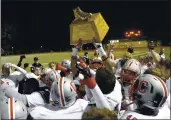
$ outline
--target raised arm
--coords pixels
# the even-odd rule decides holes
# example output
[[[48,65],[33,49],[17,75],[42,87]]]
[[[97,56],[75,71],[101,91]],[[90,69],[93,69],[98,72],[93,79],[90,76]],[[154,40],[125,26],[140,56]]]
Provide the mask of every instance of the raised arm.
[[[161,59],[160,55],[156,52],[153,50],[150,51],[155,62],[158,63]]]
[[[73,48],[71,60],[71,70],[74,76],[75,74],[76,76],[77,71],[76,66],[75,68],[77,60],[78,59],[77,56],[79,48],[82,46],[82,40],[79,40],[76,46]]]
[[[27,74],[27,71],[22,68],[17,66],[17,65],[9,63],[10,65],[11,66],[18,70],[19,71],[23,74],[25,74],[23,75]]]
[[[102,58],[103,62],[104,65],[111,70],[113,70],[113,67],[117,66],[116,65],[114,61],[109,58],[103,48],[101,43],[97,43],[93,42],[93,43],[95,47],[98,51],[101,58]]]
[[[94,76],[93,78],[90,72],[90,69],[88,67],[84,68],[78,65],[77,67],[84,76],[85,79],[84,80],[80,80],[80,82],[82,85],[86,85],[87,87],[91,92],[95,101],[97,109],[98,108],[106,108],[110,110],[111,110],[110,106],[108,102],[102,92],[99,87],[96,83]]]

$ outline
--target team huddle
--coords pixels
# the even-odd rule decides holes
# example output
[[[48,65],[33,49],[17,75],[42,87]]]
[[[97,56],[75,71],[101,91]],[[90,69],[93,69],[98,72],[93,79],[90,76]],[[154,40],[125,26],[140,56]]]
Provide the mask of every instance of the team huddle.
[[[124,53],[122,58],[117,58],[111,53],[114,52],[110,46],[106,50],[101,43],[92,42],[96,49],[93,59],[89,59],[87,51],[83,57],[78,55],[79,50],[82,45],[81,39],[76,46],[72,50],[71,59],[64,60],[59,63],[54,62],[50,62],[48,68],[44,68],[38,61],[37,57],[34,58],[35,63],[32,64],[30,72],[25,71],[29,64],[24,64],[24,68],[21,67],[21,61],[25,58],[21,57],[18,65],[10,63],[6,63],[2,65],[2,73],[0,83],[0,119],[26,119],[30,120],[35,119],[113,119],[111,120],[118,119],[135,120],[142,119],[170,119],[170,89],[171,61],[166,59],[163,52],[159,53],[155,52],[153,48],[149,48],[149,52],[145,57],[141,57],[137,59],[132,58],[133,49],[128,49],[128,51]],[[159,68],[160,76],[154,71]]]

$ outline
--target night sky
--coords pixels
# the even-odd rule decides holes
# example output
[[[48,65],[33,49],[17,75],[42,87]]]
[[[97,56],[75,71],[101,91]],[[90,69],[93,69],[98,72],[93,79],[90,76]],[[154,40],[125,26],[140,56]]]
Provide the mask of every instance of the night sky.
[[[124,30],[129,29],[139,29],[143,31],[144,35],[149,37],[149,38],[162,40],[162,42],[165,46],[169,41],[169,2],[164,1],[152,2],[144,2],[136,1],[132,2],[102,1],[85,1],[81,2],[75,1],[70,2],[64,1],[55,1],[47,2],[49,1],[31,2],[2,2],[1,12],[2,18],[2,24],[6,23],[8,24],[12,24],[16,26],[16,34],[14,46],[16,48],[25,51],[30,50],[34,50],[39,49],[41,45],[45,48],[48,48],[56,50],[63,48],[63,49],[69,47],[69,24],[73,21],[74,17],[73,12],[73,8],[79,6],[83,11],[92,13],[101,12],[101,13],[108,24],[110,28],[109,32],[105,38],[105,40],[121,38],[123,35]]]

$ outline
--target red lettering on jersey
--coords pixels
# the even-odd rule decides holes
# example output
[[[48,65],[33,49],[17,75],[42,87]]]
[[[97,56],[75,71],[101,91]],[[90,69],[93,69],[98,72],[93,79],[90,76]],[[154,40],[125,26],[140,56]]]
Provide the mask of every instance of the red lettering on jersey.
[[[138,120],[138,119],[134,117],[132,119],[132,115],[128,115],[130,116],[127,116],[126,120]]]

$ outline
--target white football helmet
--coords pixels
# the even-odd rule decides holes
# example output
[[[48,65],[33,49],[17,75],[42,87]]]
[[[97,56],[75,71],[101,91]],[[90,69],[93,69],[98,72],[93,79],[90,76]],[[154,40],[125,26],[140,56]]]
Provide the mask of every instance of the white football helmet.
[[[141,64],[138,60],[134,59],[131,59],[127,60],[122,68],[121,74],[121,78],[122,82],[124,82],[128,84],[132,83],[138,78],[141,73]]]
[[[20,101],[13,98],[7,98],[9,99],[4,99],[4,101],[0,102],[0,109],[1,119],[26,119],[28,115],[26,106],[25,106],[23,102]]]
[[[71,61],[69,60],[63,60],[61,63],[61,65],[69,70],[71,69]]]
[[[41,79],[43,83],[50,87],[51,87],[52,83],[57,80],[58,80],[58,78],[56,74],[53,70],[48,70],[48,68],[45,72],[45,77],[41,77],[43,78]]]
[[[68,107],[72,105],[76,100],[77,95],[76,88],[73,82],[70,80],[64,77],[61,77],[59,80],[54,82],[52,86],[51,91],[52,100],[56,103],[58,103],[60,107]]]
[[[144,74],[139,77],[134,84],[133,89],[133,94],[135,103],[139,106],[137,107],[140,108],[144,106],[153,109],[157,109],[163,106],[164,102],[165,103],[168,96],[168,93],[166,85],[164,81],[158,77],[153,75],[148,74]]]

